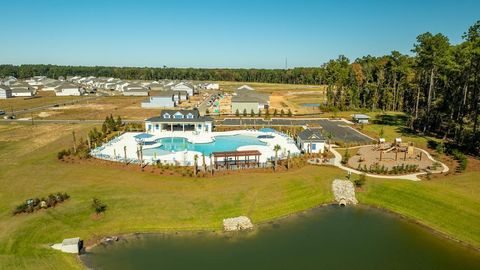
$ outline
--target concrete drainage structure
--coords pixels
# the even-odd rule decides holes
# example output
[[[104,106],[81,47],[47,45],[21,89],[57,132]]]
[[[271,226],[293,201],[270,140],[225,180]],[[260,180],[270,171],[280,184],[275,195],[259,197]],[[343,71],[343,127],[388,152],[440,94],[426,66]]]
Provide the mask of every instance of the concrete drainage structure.
[[[244,216],[238,216],[240,217],[228,218],[223,220],[223,224],[225,232],[226,231],[237,231],[251,229],[253,228],[253,225],[251,221],[248,217]]]
[[[347,180],[343,180],[335,179],[332,184],[332,188],[335,200],[341,206],[345,206],[349,204],[351,204],[356,205],[358,202],[355,196],[355,190],[354,186],[352,182]]]

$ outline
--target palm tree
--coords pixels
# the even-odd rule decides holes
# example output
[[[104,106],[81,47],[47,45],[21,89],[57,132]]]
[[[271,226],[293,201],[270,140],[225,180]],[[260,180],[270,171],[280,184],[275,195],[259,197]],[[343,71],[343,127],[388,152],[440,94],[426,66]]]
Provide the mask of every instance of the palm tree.
[[[277,165],[278,155],[278,151],[281,150],[281,146],[277,144],[276,144],[273,149],[275,152],[275,158],[274,169],[276,172]]]
[[[211,175],[213,175],[214,170],[213,163],[212,154],[210,154],[209,157],[210,161],[210,165]]]
[[[198,156],[196,153],[194,156],[194,174],[196,177],[197,173],[197,166]]]
[[[287,171],[290,167],[290,150],[288,150],[287,153]]]
[[[202,154],[202,163],[203,171],[206,172],[207,170],[205,159],[205,154]]]
[[[328,132],[327,135],[328,142],[329,148],[329,152],[331,149],[331,139],[333,138],[333,134],[330,132]]]

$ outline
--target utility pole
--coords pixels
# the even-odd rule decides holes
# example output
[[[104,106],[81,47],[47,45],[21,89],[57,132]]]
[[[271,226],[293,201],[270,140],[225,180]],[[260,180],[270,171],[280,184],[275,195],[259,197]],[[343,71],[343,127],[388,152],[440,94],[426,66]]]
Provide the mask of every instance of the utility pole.
[[[289,69],[288,68],[288,59],[286,56],[285,61],[285,70]]]

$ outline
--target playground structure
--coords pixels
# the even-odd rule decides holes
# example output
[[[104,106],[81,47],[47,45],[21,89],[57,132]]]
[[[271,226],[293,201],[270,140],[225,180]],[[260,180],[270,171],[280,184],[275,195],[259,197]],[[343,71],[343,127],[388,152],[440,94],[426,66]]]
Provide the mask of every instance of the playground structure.
[[[413,159],[417,159],[421,161],[423,157],[423,152],[419,150],[416,154],[413,142],[403,143],[401,138],[396,138],[393,143],[390,144],[386,143],[384,138],[379,138],[378,143],[374,150],[378,151],[379,155],[379,161],[386,161],[392,158],[385,155],[391,152],[395,153],[394,161],[399,161],[399,152],[400,154],[400,160],[402,160],[402,153],[403,155],[403,161],[405,162]]]
[[[433,161],[427,157],[423,151],[415,147],[412,142],[403,142],[401,138],[397,138],[392,142],[386,142],[384,138],[379,138],[377,144],[370,146],[360,147],[354,156],[351,157],[348,161],[348,165],[353,168],[363,167],[380,166],[390,169],[396,166],[409,165],[417,165],[419,170],[427,170],[425,169],[435,170],[435,165]]]

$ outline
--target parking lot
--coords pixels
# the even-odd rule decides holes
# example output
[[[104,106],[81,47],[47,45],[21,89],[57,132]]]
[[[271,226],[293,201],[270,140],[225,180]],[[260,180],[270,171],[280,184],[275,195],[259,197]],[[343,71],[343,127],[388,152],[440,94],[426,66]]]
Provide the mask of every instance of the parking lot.
[[[215,124],[226,126],[269,126],[273,127],[278,126],[302,126],[321,127],[324,131],[323,133],[325,137],[330,133],[335,141],[338,142],[362,144],[367,144],[372,142],[371,138],[353,129],[346,121],[340,120],[318,119],[283,119],[277,118],[266,120],[260,118],[238,119],[239,118],[230,118],[219,121]]]

